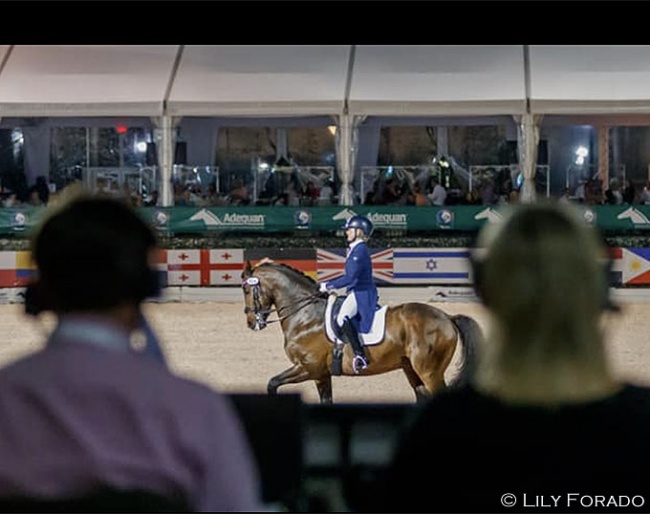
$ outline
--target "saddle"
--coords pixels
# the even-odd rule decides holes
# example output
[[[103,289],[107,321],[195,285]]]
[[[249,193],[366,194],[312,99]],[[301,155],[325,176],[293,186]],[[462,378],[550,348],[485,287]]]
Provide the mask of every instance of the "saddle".
[[[336,323],[336,319],[346,295],[338,295],[330,294],[328,298],[325,315],[325,331],[328,338],[333,344],[333,350],[332,375],[341,375],[341,364],[344,345],[339,329]],[[387,306],[379,307],[375,312],[370,332],[366,333],[359,333],[359,338],[364,346],[380,344],[383,340],[385,335],[385,322],[387,310]]]

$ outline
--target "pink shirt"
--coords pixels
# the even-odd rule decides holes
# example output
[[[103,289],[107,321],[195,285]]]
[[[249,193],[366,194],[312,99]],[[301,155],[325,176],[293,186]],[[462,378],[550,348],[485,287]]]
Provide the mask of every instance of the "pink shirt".
[[[243,428],[228,398],[196,382],[176,376],[157,360],[129,349],[128,335],[109,325],[77,318],[66,326],[74,330],[57,330],[43,349],[0,370],[0,497],[28,495],[51,499],[84,494],[99,483],[124,489],[143,489],[163,494],[175,492],[184,495],[193,511],[262,511],[258,471]]]

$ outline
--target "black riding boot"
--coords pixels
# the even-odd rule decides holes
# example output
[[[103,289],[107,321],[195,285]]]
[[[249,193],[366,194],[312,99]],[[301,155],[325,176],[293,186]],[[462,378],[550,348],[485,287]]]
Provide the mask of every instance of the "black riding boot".
[[[344,336],[346,340],[351,346],[355,355],[353,362],[353,368],[355,373],[359,373],[363,369],[368,368],[368,361],[361,341],[358,333],[354,328],[350,320],[346,319],[341,328]]]

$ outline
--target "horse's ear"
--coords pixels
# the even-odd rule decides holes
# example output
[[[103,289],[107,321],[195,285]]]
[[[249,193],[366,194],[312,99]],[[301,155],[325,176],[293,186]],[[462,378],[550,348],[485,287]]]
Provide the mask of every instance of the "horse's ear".
[[[242,273],[242,277],[250,275],[252,272],[252,266],[250,260],[246,260],[245,268],[244,269]]]

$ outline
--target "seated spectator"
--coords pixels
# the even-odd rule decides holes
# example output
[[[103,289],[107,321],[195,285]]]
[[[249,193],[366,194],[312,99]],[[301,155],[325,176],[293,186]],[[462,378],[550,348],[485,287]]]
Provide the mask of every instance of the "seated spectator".
[[[304,190],[302,192],[300,202],[301,205],[310,206],[316,205],[320,195],[320,192],[312,180],[306,182]]]
[[[50,192],[49,186],[47,181],[45,177],[41,175],[37,177],[35,182],[35,186],[34,186],[37,191],[38,196],[41,205],[47,205],[49,200]]]
[[[242,206],[250,204],[250,198],[248,190],[241,179],[233,180],[233,185],[231,190],[228,196],[230,205],[235,205]]]
[[[647,467],[650,456],[650,389],[617,379],[607,359],[603,319],[612,304],[609,300],[604,248],[593,227],[584,223],[576,206],[548,203],[513,206],[502,222],[487,225],[479,235],[478,245],[485,253],[477,254],[474,269],[475,288],[490,316],[490,333],[477,358],[470,384],[439,394],[422,407],[401,439],[374,509],[390,512],[522,512],[539,498],[555,502],[550,510],[557,512],[583,512],[589,499],[601,494],[605,502],[618,501],[622,494],[643,502],[650,497]],[[607,510],[592,504],[596,511]]]
[[[143,203],[145,207],[151,207],[156,206],[158,205],[159,197],[159,193],[157,189],[151,192],[151,194],[146,197],[146,199],[143,198]]]
[[[181,186],[180,196],[175,196],[175,206],[180,207],[192,207],[196,206],[196,195],[193,193],[191,185]]]
[[[6,193],[3,199],[2,203],[4,208],[8,208],[19,207],[22,203],[18,200],[17,195],[15,192],[8,192],[10,193]]]
[[[383,189],[381,189],[381,199],[375,204],[384,205],[399,205],[403,194],[403,188],[401,182],[393,175],[391,175],[384,184]]]
[[[574,201],[578,203],[583,203],[585,202],[586,192],[586,180],[580,180],[578,184],[575,189],[573,197],[574,197]]]
[[[438,178],[434,177],[432,180],[433,187],[432,191],[428,196],[429,201],[432,205],[437,206],[441,206],[445,205],[447,194],[445,187],[440,184]]]
[[[334,191],[333,186],[334,186],[333,181],[327,180],[320,189],[318,201],[318,205],[331,205],[333,200]]]
[[[624,182],[624,187],[622,193],[622,203],[627,203],[625,204],[631,205],[635,203],[636,197],[636,189],[634,185],[631,181],[626,179]]]
[[[481,205],[481,198],[479,190],[475,187],[472,187],[465,195],[463,204],[468,205]]]
[[[563,190],[562,195],[559,197],[558,202],[567,204],[572,202],[572,199],[570,194],[570,190],[568,187],[564,187]]]
[[[242,424],[228,398],[195,381],[177,376],[167,367],[157,337],[143,315],[141,305],[145,299],[160,292],[155,270],[151,267],[156,249],[155,234],[124,199],[89,197],[80,192],[57,205],[57,210],[47,214],[31,245],[38,275],[26,290],[25,309],[32,316],[51,311],[57,321],[42,348],[0,369],[0,505],[21,505],[20,499],[42,505],[75,503],[74,498],[87,498],[76,505],[95,505],[98,498],[119,493],[135,501],[123,508],[152,512],[161,508],[159,502],[140,504],[141,498],[160,498],[186,511],[259,511],[260,486],[253,454],[244,434]]]
[[[494,205],[497,200],[495,189],[494,178],[487,176],[480,185],[480,189],[481,205]]]
[[[29,193],[27,205],[31,207],[40,207],[44,206],[39,195],[39,192],[35,185],[29,188]]]
[[[228,203],[228,199],[217,190],[216,183],[213,182],[208,185],[207,191],[203,199],[203,206],[226,206]]]
[[[417,206],[430,206],[431,204],[429,200],[422,190],[420,183],[416,182],[414,186],[413,197],[414,195],[414,204]]]
[[[623,203],[623,197],[618,179],[612,179],[610,182],[610,187],[605,192],[606,203],[613,205],[619,205]]]
[[[642,204],[650,204],[650,191],[649,187],[650,183],[646,183],[643,188],[641,193],[640,194],[639,199],[639,203]]]

